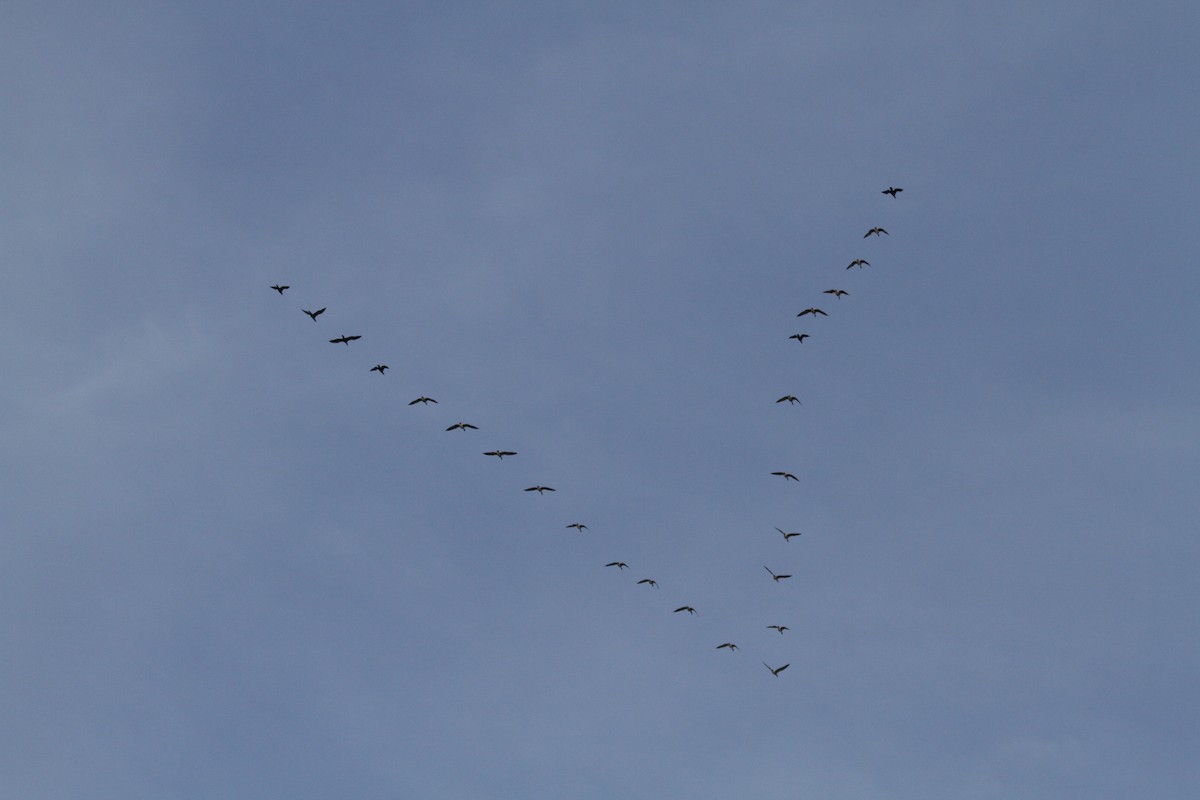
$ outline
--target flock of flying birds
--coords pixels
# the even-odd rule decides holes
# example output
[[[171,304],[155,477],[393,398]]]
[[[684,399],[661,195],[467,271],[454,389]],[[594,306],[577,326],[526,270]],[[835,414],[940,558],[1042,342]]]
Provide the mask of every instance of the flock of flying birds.
[[[814,319],[830,315],[819,307],[809,307],[797,313],[798,318],[810,317]],[[446,427],[445,432],[479,430],[476,425],[460,421]],[[332,344],[342,344],[348,347],[350,343],[359,340],[362,335],[342,335],[327,341]],[[493,450],[481,453],[499,460],[518,455],[517,451]],[[408,406],[438,404],[437,399],[422,395],[408,402]],[[794,576],[790,574],[777,573],[763,565],[770,579],[777,584]],[[890,235],[883,227],[871,227],[863,236],[864,239]],[[822,291],[839,301],[850,294],[847,290],[833,288]],[[776,677],[790,666],[790,662],[774,667],[764,661],[762,665]],[[736,643],[728,641],[716,645],[716,651],[725,650],[731,653],[741,650]],[[536,485],[525,488],[524,492],[536,492],[540,494],[557,491],[551,486]],[[328,309],[324,307],[314,310],[300,309],[315,322]],[[683,605],[674,609],[672,613],[685,613],[691,616],[698,615],[697,609],[690,605]],[[854,258],[845,269],[861,268],[872,265],[866,259]],[[772,471],[771,475],[780,477],[785,481],[800,481],[793,473],[782,471]],[[802,535],[801,531],[786,531],[775,528],[786,542]],[[611,561],[604,567],[624,571],[630,567],[625,561]],[[799,398],[789,394],[779,398],[775,403],[800,404]],[[781,635],[791,629],[785,625],[771,624],[764,627]],[[635,584],[657,589],[659,583],[651,578],[642,578]],[[368,372],[377,372],[382,376],[390,367],[386,364],[377,364],[369,368]],[[891,186],[881,192],[895,199],[903,188]],[[564,527],[582,532],[589,528],[585,523],[573,522]],[[795,333],[788,337],[801,343],[810,338],[809,333]],[[270,287],[282,296],[291,286],[276,284]]]

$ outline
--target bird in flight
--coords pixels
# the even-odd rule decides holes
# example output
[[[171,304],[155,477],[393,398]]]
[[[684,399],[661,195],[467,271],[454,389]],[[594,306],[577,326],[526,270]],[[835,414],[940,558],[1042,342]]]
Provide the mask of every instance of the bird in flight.
[[[447,428],[446,431],[451,431],[456,429],[465,430],[469,429],[478,430],[477,426],[467,423],[463,422],[459,422],[452,425]]]
[[[775,582],[792,577],[791,575],[787,574],[775,574],[768,568],[764,564],[764,569],[766,569],[771,576]]]
[[[424,396],[420,396],[407,404],[411,406],[420,403],[424,405],[428,405],[428,403],[432,403],[437,404],[438,401],[432,398]]]
[[[642,579],[637,582],[637,585],[646,584],[652,587],[657,588],[658,586],[657,581],[650,579]]]
[[[731,652],[739,650],[738,645],[728,642],[720,644],[715,649],[729,649]]]
[[[784,631],[789,630],[788,626],[774,625],[770,625],[766,628],[776,630],[782,635]]]
[[[269,287],[278,292],[282,295],[284,291],[291,287],[287,285],[277,285],[279,284]]]
[[[690,606],[686,605],[675,609],[673,613],[677,613],[686,611],[691,615],[695,615],[696,613],[695,609]]]
[[[391,367],[387,366],[389,365],[377,364],[368,371],[376,371],[383,375],[385,371]]]
[[[890,187],[880,192],[882,193],[890,195],[895,199],[898,193],[903,191],[903,189],[899,187]]]
[[[870,266],[870,262],[863,259],[856,259],[848,265],[846,269],[848,270],[856,266],[860,268],[860,270],[862,266]]]
[[[783,665],[777,668],[773,668],[766,664],[766,662],[762,662],[772,674],[778,677],[779,673],[786,669],[790,666],[790,662]]]
[[[791,339],[795,339],[799,342],[802,343],[805,339],[810,338],[810,335],[805,333],[799,333],[791,335],[787,338]]]
[[[802,535],[802,532],[786,532],[776,527],[775,529],[784,537],[785,541],[790,540],[790,538]]]
[[[484,455],[489,456],[493,456],[498,458],[502,460],[504,456],[513,456],[518,453],[514,451],[503,451],[495,450],[493,451],[485,452]]]
[[[811,307],[797,314],[797,317],[802,317],[806,315],[813,315],[814,317],[818,315],[824,316],[828,316],[828,314],[819,308]]]
[[[890,235],[886,230],[881,227],[874,227],[864,234],[863,238],[867,238],[872,235]]]
[[[627,563],[620,561],[616,561],[614,562],[610,562],[605,565],[607,567],[617,567],[620,571],[628,568]]]
[[[798,482],[798,478],[792,474],[788,472],[782,471],[777,471],[770,473],[773,475],[782,477],[786,480],[792,480]]]
[[[532,486],[523,490],[527,492],[536,491],[540,494],[542,494],[547,491],[553,492],[557,490],[550,487],[544,486]]]
[[[798,404],[801,402],[795,396],[791,395],[785,395],[777,400],[776,403],[788,402],[790,404]]]
[[[313,311],[302,309],[303,313],[311,317],[313,321],[316,321],[317,316],[318,316],[325,312],[327,308],[320,308],[319,310]]]
[[[349,336],[342,335],[344,336],[329,340],[331,344],[332,343],[342,343],[348,345],[350,341],[357,340],[363,338],[359,335]]]
[[[585,524],[579,523],[573,523],[565,526],[567,528],[571,528],[575,529],[580,532],[585,530],[589,527]]]
[[[838,300],[842,296],[846,296],[849,294],[847,291],[839,289],[829,289],[831,290],[826,290],[822,293],[834,295]]]

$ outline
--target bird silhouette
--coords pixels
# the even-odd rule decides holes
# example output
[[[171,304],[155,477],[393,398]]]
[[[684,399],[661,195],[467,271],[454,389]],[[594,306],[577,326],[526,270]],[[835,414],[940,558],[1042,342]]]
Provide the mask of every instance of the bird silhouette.
[[[446,431],[450,431],[458,429],[466,431],[467,429],[478,430],[477,426],[467,423],[463,422],[459,422],[452,425],[445,429]]]
[[[372,368],[368,371],[376,371],[383,375],[386,370],[390,368],[388,365],[378,364]]]
[[[571,528],[575,529],[580,532],[585,530],[589,527],[585,524],[579,523],[573,523],[565,526],[567,528]]]
[[[776,471],[771,473],[772,475],[784,477],[785,481],[790,480],[797,481],[798,483],[798,478],[792,474],[788,472],[782,471]]]
[[[610,562],[605,565],[607,567],[616,567],[620,570],[628,569],[628,564],[619,560],[614,562]]]
[[[675,609],[673,613],[677,613],[686,611],[691,615],[695,615],[697,612],[693,607],[685,605]]]
[[[799,333],[791,335],[787,338],[791,339],[795,339],[802,344],[805,339],[810,338],[810,335],[805,333]]]
[[[284,291],[291,287],[287,285],[272,285],[270,288],[276,291],[282,295]]]
[[[342,335],[344,336],[329,340],[331,344],[332,343],[342,343],[348,345],[350,341],[358,340],[363,337],[359,335],[349,336]]]
[[[903,189],[899,187],[890,187],[882,191],[881,193],[890,195],[894,198],[896,198],[897,194],[903,191]]]
[[[314,322],[317,317],[326,311],[326,308],[322,308],[315,311],[311,311],[302,309],[303,313],[310,316]]]
[[[424,396],[421,396],[409,402],[408,405],[412,406],[418,403],[425,405],[432,403],[436,404],[439,402],[432,398]]]
[[[642,579],[637,582],[637,585],[646,584],[654,588],[658,587],[657,581],[650,579]]]
[[[797,317],[802,317],[808,315],[813,315],[814,317],[818,315],[825,316],[829,314],[818,308],[811,307],[797,314]]]
[[[531,486],[523,490],[527,492],[536,491],[540,494],[544,494],[544,492],[548,491],[552,492],[557,491],[551,487],[543,486]]]
[[[865,234],[864,234],[863,238],[867,238],[873,235],[879,236],[880,235],[890,235],[886,230],[881,227],[873,227]]]
[[[834,295],[838,300],[842,296],[846,296],[849,294],[847,291],[839,289],[829,289],[831,290],[826,290],[822,293]]]
[[[800,401],[795,396],[791,395],[785,395],[777,400],[776,403],[788,402],[790,404],[800,404]]]
[[[775,529],[784,537],[785,541],[791,540],[790,538],[802,535],[802,532],[784,532],[783,530],[776,527]]]
[[[786,669],[790,666],[790,663],[785,664],[777,668],[773,668],[766,664],[766,662],[762,662],[772,674],[778,677],[779,673]]]
[[[786,626],[776,625],[768,625],[767,628],[769,629],[773,629],[778,631],[781,636],[784,631],[791,629]]]
[[[768,568],[764,564],[764,568],[769,573],[775,582],[792,577],[792,575],[788,574],[775,574]]]
[[[856,259],[848,265],[846,269],[848,270],[856,266],[860,268],[860,270],[862,266],[869,266],[871,263],[863,259]]]
[[[731,652],[739,650],[738,645],[728,642],[719,645],[714,649],[729,649]]]
[[[496,457],[502,460],[504,456],[513,456],[519,453],[512,451],[503,451],[496,450],[492,451],[486,452],[483,455]]]

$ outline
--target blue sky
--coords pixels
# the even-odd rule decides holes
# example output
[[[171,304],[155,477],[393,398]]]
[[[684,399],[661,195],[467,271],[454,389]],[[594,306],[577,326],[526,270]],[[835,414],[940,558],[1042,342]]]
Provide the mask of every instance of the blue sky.
[[[1197,623],[1200,279],[1189,231],[1200,173],[1195,149],[1198,12],[1183,3],[926,3],[110,3],[9,3],[0,14],[4,375],[0,420],[0,795],[27,798],[852,798],[856,800],[1185,797],[1198,790]]]

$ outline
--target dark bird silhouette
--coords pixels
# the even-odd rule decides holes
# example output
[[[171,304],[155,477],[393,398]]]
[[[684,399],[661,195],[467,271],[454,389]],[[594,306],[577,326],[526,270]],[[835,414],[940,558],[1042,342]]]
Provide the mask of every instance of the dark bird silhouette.
[[[874,227],[864,234],[863,238],[867,238],[872,235],[890,235],[886,230],[881,227]]]
[[[777,668],[773,668],[766,664],[766,662],[762,662],[772,674],[778,677],[779,673],[786,669],[790,666],[790,663],[787,663]]]
[[[903,191],[903,189],[899,187],[890,187],[882,191],[881,193],[890,195],[894,198],[896,198],[897,194]]]
[[[273,285],[269,287],[276,291],[282,295],[284,291],[291,287],[287,285]]]
[[[619,561],[610,562],[605,565],[607,567],[617,567],[620,571],[628,568],[627,563]]]
[[[802,532],[784,532],[783,530],[776,527],[775,529],[784,537],[785,541],[791,540],[790,538],[802,535]]]
[[[829,289],[831,290],[826,290],[822,293],[834,295],[838,300],[842,296],[846,296],[849,294],[847,291],[838,289]]]
[[[677,613],[686,611],[691,615],[695,615],[696,611],[693,607],[685,605],[675,609],[673,613]]]
[[[467,423],[463,422],[459,422],[452,425],[447,428],[446,431],[451,431],[456,429],[463,430],[471,429],[474,430],[478,430],[477,426]]]
[[[372,368],[368,371],[376,371],[383,375],[386,370],[390,368],[388,365],[378,364]]]
[[[728,642],[720,644],[715,649],[729,649],[731,652],[739,650],[738,645]]]
[[[642,579],[637,582],[637,585],[646,584],[652,587],[657,588],[658,586],[657,581],[650,579]]]
[[[311,311],[302,309],[303,313],[310,316],[314,322],[317,317],[325,312],[327,308],[322,308],[315,311]]]
[[[424,396],[420,396],[407,404],[411,406],[420,403],[424,405],[427,405],[432,402],[432,403],[437,404],[438,401],[432,398]]]
[[[792,575],[786,574],[775,574],[768,568],[764,564],[764,568],[769,573],[775,582],[792,577]]]
[[[585,530],[589,527],[585,524],[579,523],[573,523],[565,526],[567,528],[571,528],[575,529],[580,532]]]
[[[788,402],[790,404],[800,404],[800,401],[795,396],[791,395],[785,395],[777,400],[776,403]]]
[[[805,333],[799,333],[791,335],[787,338],[791,339],[795,339],[802,344],[805,339],[810,338],[810,335]]]
[[[781,636],[784,631],[791,629],[786,626],[776,625],[765,626],[769,629],[773,629],[778,631]]]
[[[519,453],[512,451],[503,451],[495,450],[493,451],[485,452],[484,455],[489,456],[493,456],[498,458],[502,460],[504,456],[513,456]]]
[[[348,345],[350,341],[357,340],[363,338],[359,335],[349,336],[342,335],[344,336],[329,340],[331,344],[332,343],[342,343]]]
[[[777,471],[770,473],[773,475],[782,477],[786,480],[792,480],[798,482],[798,478],[792,474],[788,472],[782,471]]]
[[[869,266],[871,263],[863,259],[856,259],[848,265],[846,269],[848,270],[856,266],[860,268],[860,270],[862,266]]]
[[[547,491],[553,492],[557,490],[550,487],[544,486],[532,486],[523,490],[527,492],[536,491],[540,494],[542,494]]]
[[[828,314],[822,310],[818,308],[811,307],[797,314],[798,317],[802,317],[806,315],[813,315],[814,317],[818,315],[824,316],[828,316]]]

